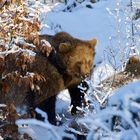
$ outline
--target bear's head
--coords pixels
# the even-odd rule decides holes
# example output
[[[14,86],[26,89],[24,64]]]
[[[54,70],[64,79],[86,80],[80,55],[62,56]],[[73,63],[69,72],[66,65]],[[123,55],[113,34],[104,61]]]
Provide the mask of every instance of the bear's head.
[[[59,48],[59,55],[62,62],[66,70],[66,72],[68,76],[68,78],[66,78],[66,87],[70,87],[79,84],[81,82],[82,78],[90,76],[91,73],[93,69],[93,62],[95,54],[95,48],[97,41],[96,39],[93,39],[89,41],[84,41],[77,39],[73,38],[72,41],[64,42],[65,43],[60,43]]]

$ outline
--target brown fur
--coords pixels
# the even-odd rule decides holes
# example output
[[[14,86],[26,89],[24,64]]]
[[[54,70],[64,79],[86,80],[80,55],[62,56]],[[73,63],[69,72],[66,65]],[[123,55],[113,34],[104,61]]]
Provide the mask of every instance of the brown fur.
[[[36,104],[40,102],[46,98],[53,96],[57,94],[63,89],[64,89],[64,84],[62,78],[62,76],[58,73],[57,69],[46,60],[46,57],[40,56],[36,56],[35,59],[32,55],[31,64],[26,63],[26,66],[23,61],[17,60],[17,57],[19,57],[19,52],[8,55],[5,59],[6,59],[6,69],[3,74],[6,75],[6,76],[3,81],[3,87],[1,97],[1,103],[4,102],[10,104],[8,103],[13,103],[17,106],[18,105],[22,105],[24,101],[28,91],[33,90],[36,94],[36,101],[35,99]],[[30,75],[26,75],[26,71],[33,72],[36,74],[29,76]],[[20,65],[23,69],[19,69],[18,66]],[[18,68],[19,72],[15,72]],[[38,78],[41,77],[43,78]],[[38,92],[37,90],[38,88]]]
[[[54,52],[52,55],[56,56],[57,59],[53,61],[58,64],[64,71],[60,72],[58,67],[51,62],[46,57],[39,53],[35,56],[30,56],[26,53],[17,52],[7,55],[5,59],[5,70],[2,74],[6,76],[3,82],[3,87],[1,97],[1,102],[8,102],[15,104],[16,106],[23,105],[25,99],[28,95],[30,90],[35,91],[35,103],[36,105],[48,98],[56,95],[62,90],[66,88],[70,88],[76,86],[81,82],[82,78],[86,75],[90,76],[91,72],[93,68],[93,63],[95,52],[96,39],[89,41],[84,41],[74,38],[66,33],[62,32],[57,34],[49,40],[52,45]],[[36,73],[32,76],[28,76],[26,72],[31,72]],[[40,36],[40,40],[46,38],[46,36]],[[8,73],[10,73],[9,75],[8,77]]]
[[[0,79],[1,77],[2,72],[3,74],[4,68],[4,57],[0,56]]]
[[[140,57],[138,56],[135,56],[131,57],[127,63],[125,70],[126,73],[129,73],[134,76],[137,77],[137,76],[140,77]]]
[[[52,38],[48,40],[50,40],[52,45],[59,53],[60,58],[63,64],[66,69],[67,75],[68,73],[67,78],[65,82],[65,86],[68,88],[76,85],[80,83],[81,81],[81,77],[85,76],[85,75],[89,76],[93,67],[94,64],[93,63],[95,52],[95,46],[97,42],[96,39],[91,40],[89,41],[85,41],[74,38],[70,35],[64,32],[62,32],[57,34]]]

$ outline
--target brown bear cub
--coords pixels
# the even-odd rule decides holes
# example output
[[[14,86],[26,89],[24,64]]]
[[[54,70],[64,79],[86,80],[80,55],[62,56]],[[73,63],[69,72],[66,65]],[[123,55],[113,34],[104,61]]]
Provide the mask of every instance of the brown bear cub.
[[[89,77],[93,69],[93,63],[95,52],[96,39],[88,41],[84,41],[73,37],[67,33],[63,32],[60,32],[48,39],[48,36],[40,36],[40,40],[48,40],[51,44],[52,50],[46,58],[42,52],[37,52],[36,55],[29,55],[29,53],[26,53],[26,50],[22,51],[18,51],[9,54],[5,56],[4,60],[4,70],[1,72],[3,76],[2,83],[2,87],[0,91],[0,102],[7,105],[14,104],[16,108],[24,105],[27,107],[27,111],[31,112],[32,108],[34,112],[34,108],[38,107],[47,113],[49,122],[56,125],[55,111],[55,107],[56,97],[61,90],[68,89],[70,94],[71,100],[71,104],[73,107],[71,111],[73,114],[76,113],[76,107],[79,106],[81,108],[84,96],[80,89],[77,86],[81,83],[87,86],[85,82],[81,82],[85,77]],[[36,116],[39,120],[42,117],[38,114]],[[0,63],[2,67],[3,63]],[[3,58],[1,61],[3,62]]]
[[[71,111],[73,115],[74,114],[75,114],[77,109],[76,108],[77,106],[81,107],[84,99],[84,94],[78,87],[78,86],[81,82],[82,86],[84,86],[88,87],[87,83],[85,81],[81,81],[86,77],[90,77],[90,75],[93,69],[93,62],[95,54],[95,47],[97,42],[96,38],[89,41],[84,41],[73,37],[67,33],[63,32],[59,32],[55,36],[51,38],[50,42],[54,49],[48,58],[48,60],[55,68],[58,73],[60,82],[61,81],[63,81],[64,87],[68,89],[70,94],[71,100],[71,104],[73,107]],[[51,83],[52,83],[48,88],[54,89],[48,94],[51,94],[51,97],[41,102],[38,107],[44,111],[48,112],[48,119],[52,124],[56,124],[55,115],[55,106],[56,96],[60,90],[59,91],[58,86],[61,83],[57,81],[57,84],[52,77],[51,79]],[[41,38],[45,38],[45,36],[40,36]],[[55,71],[51,71],[52,74]],[[48,78],[50,74],[48,72]],[[57,93],[53,93],[54,91],[56,92],[57,90]]]

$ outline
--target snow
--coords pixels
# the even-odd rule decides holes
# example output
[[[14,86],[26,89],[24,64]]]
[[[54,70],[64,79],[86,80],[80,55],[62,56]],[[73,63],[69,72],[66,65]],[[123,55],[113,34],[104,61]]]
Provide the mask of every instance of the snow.
[[[60,92],[60,94],[58,96],[56,106],[56,112],[59,113],[63,114],[63,113],[67,111],[69,106],[70,106],[70,96],[68,92],[68,90],[67,90]]]
[[[24,134],[25,133],[30,135],[33,139],[38,140],[46,140],[47,137],[47,140],[52,140],[56,139],[58,140],[62,140],[62,137],[67,136],[67,137],[72,139],[74,140],[74,136],[72,134],[68,134],[64,132],[64,128],[62,127],[57,127],[53,125],[52,125],[48,122],[46,121],[45,123],[41,121],[39,121],[35,119],[19,119],[21,120],[17,120],[16,123],[19,127],[19,130],[21,134]]]
[[[44,122],[33,119],[28,119],[24,120],[19,120],[16,122],[19,126],[19,130],[20,128],[22,133],[22,131],[25,133],[29,134],[33,139],[37,139],[44,140],[46,139],[46,135],[48,139],[51,140],[53,138],[57,138],[55,139],[61,140],[61,139],[60,135],[57,134],[58,130],[53,130],[56,129],[55,126],[50,125],[48,122],[45,122],[44,124]],[[23,128],[22,124],[26,125]],[[47,130],[49,131],[46,131]]]
[[[96,85],[100,83],[100,82],[104,80],[108,77],[114,74],[115,70],[114,72],[114,68],[107,62],[106,61],[102,62],[102,63],[98,65],[99,66],[95,68],[94,71],[94,72],[91,78],[95,86]]]
[[[43,26],[44,25],[42,29],[41,34],[55,34],[55,33],[60,31],[64,31],[69,33],[75,37],[86,40],[89,40],[93,38],[97,38],[98,42],[98,44],[96,48],[96,54],[95,63],[101,62],[105,59],[104,56],[104,52],[108,47],[112,47],[115,49],[115,53],[119,51],[118,44],[117,39],[118,41],[118,23],[116,15],[116,1],[101,1],[94,4],[93,3],[93,8],[81,7],[72,12],[64,12],[56,10],[51,11],[47,13],[43,13],[42,16],[46,15],[46,17],[42,22]],[[123,44],[125,44],[125,34],[126,34],[124,22],[123,20],[121,25],[120,30],[121,31]],[[109,14],[108,10],[109,12],[113,14],[113,16]],[[110,38],[112,39],[110,41],[109,37]]]
[[[62,10],[65,6],[56,2],[57,3],[51,4],[48,0],[46,5],[41,5],[39,1],[32,0],[32,3],[35,3],[35,6],[40,5],[41,7],[41,14],[40,18],[42,26],[42,31],[41,29],[40,34],[48,34],[53,35],[60,31],[64,31],[69,33],[73,36],[81,39],[88,40],[95,38],[98,40],[98,45],[97,43],[96,50],[95,63],[96,67],[92,76],[91,77],[92,84],[97,85],[101,81],[114,74],[116,68],[120,67],[121,56],[120,51],[128,53],[126,49],[127,41],[127,36],[126,17],[122,18],[126,13],[123,11],[117,11],[118,6],[115,0],[103,0],[92,5],[93,8],[87,8],[84,4],[75,9],[71,12],[62,12]],[[140,128],[136,128],[135,124],[131,120],[131,115],[129,111],[138,112],[140,109],[140,104],[134,100],[140,98],[139,92],[140,90],[140,80],[129,84],[121,88],[114,92],[113,96],[109,97],[108,107],[100,112],[98,112],[88,115],[84,118],[86,120],[78,121],[87,125],[91,130],[89,134],[88,135],[87,140],[91,140],[94,136],[92,130],[96,130],[95,127],[103,127],[107,132],[107,137],[102,137],[101,140],[106,140],[110,139],[114,140],[132,140],[136,140]],[[58,140],[63,138],[62,137],[69,134],[64,133],[71,121],[74,117],[70,116],[69,108],[70,104],[70,98],[67,90],[60,92],[57,100],[56,107],[56,111],[60,119],[66,117],[63,125],[58,127],[50,125],[47,121],[43,122],[31,119],[27,120],[18,120],[17,123],[19,125],[19,129],[20,133],[26,132],[33,138],[37,140],[50,140],[54,138]],[[110,118],[110,114],[112,115],[117,114],[123,118],[127,116],[126,121],[135,129],[124,130],[120,132],[112,132],[109,128],[101,122],[107,118]],[[122,106],[121,110],[115,110],[112,106]],[[121,1],[124,5],[128,4],[128,0]],[[119,39],[119,33],[122,36]],[[74,139],[72,135],[68,136]],[[121,48],[119,47],[119,43],[121,44]],[[21,126],[25,123],[25,127]],[[140,25],[138,25],[138,30],[140,27]],[[18,51],[16,49],[11,51]],[[120,28],[118,26],[120,22]],[[34,55],[32,52],[28,52]],[[52,138],[52,132],[54,136]],[[6,53],[11,53],[10,51]],[[137,23],[140,23],[138,20]],[[3,54],[2,51],[0,54]],[[124,60],[125,62],[125,55]],[[140,48],[137,49],[140,50]]]
[[[123,109],[127,109],[127,108],[131,106],[129,105],[136,107],[138,107],[139,110],[139,106],[136,106],[136,104],[132,102],[134,101],[132,100],[137,100],[135,99],[139,98],[140,85],[140,81],[135,81],[137,82],[134,82],[123,87],[118,90],[114,93],[114,96],[110,97],[109,101],[109,105],[112,105],[113,106],[121,104]],[[125,101],[125,104],[123,104],[123,101]],[[135,106],[134,105],[132,104],[135,104]],[[131,99],[131,103],[130,101]]]
[[[107,107],[100,110],[95,113],[91,113],[86,116],[86,117],[79,120],[79,123],[81,123],[85,125],[90,131],[90,132],[88,135],[87,140],[95,139],[99,138],[101,140],[111,139],[112,140],[119,140],[124,139],[122,140],[135,139],[139,139],[140,137],[139,133],[140,127],[136,127],[137,125],[139,126],[139,124],[136,125],[133,121],[132,111],[134,113],[138,113],[139,111],[139,106],[137,102],[135,101],[138,100],[140,98],[139,93],[140,89],[139,84],[140,86],[140,81],[138,81],[129,84],[117,90],[114,94],[114,95],[109,98],[108,105]],[[114,131],[114,133],[111,128],[110,128],[112,124],[111,122],[112,116],[118,116],[121,118],[122,124],[117,128],[123,130],[118,132]],[[105,135],[107,136],[100,136],[100,133],[97,133],[97,132],[99,128],[103,131],[105,130],[106,131]],[[128,124],[133,128],[134,129],[128,129]]]
[[[43,10],[40,18],[42,21],[42,29],[40,34],[48,34],[52,35],[60,31],[64,31],[69,33],[73,36],[85,40],[89,40],[93,38],[97,38],[98,42],[96,49],[95,65],[97,65],[91,78],[91,81],[96,85],[101,81],[114,74],[114,70],[119,66],[120,53],[119,55],[120,49],[124,51],[126,43],[126,28],[124,23],[126,18],[120,19],[116,16],[125,16],[120,12],[118,14],[116,1],[112,1],[106,0],[107,1],[102,1],[92,4],[93,8],[88,8],[83,5],[75,9],[71,12],[64,12],[60,11],[64,8],[64,5],[56,3],[55,5],[49,4],[45,6]],[[133,97],[135,98],[139,96],[139,92],[140,88],[139,89],[140,82],[138,81],[122,88],[115,92],[114,95],[110,97],[109,102],[109,106],[113,106],[115,104],[119,105],[124,101],[123,109],[126,109],[130,105],[127,101]],[[25,130],[32,136],[37,139],[45,140],[46,138],[44,134],[46,133],[42,127],[48,128],[48,122],[46,125],[45,123],[29,120],[18,123],[28,124],[28,129]],[[64,115],[68,121],[70,116],[69,107],[70,103],[70,99],[67,89],[59,94],[56,106],[56,110],[57,114],[61,114],[60,119]],[[106,138],[109,139],[113,139],[114,138],[118,140],[123,138],[125,135],[129,135],[124,139],[129,140],[126,138],[132,139],[136,139],[134,132],[131,130],[121,133],[113,134],[108,128],[104,126],[104,127],[112,136]],[[110,111],[109,107],[106,110],[96,114],[94,118],[99,118],[103,119],[104,114],[113,114],[114,110]],[[131,108],[135,108],[137,112],[140,107],[136,102],[131,102]],[[121,37],[121,42],[122,48],[117,47],[119,42],[118,30],[120,31]],[[99,121],[95,121],[94,125],[103,126],[98,119],[97,120]],[[87,140],[93,138],[92,132],[88,134]],[[116,114],[123,116],[122,112],[116,111],[115,115]],[[62,127],[57,128],[63,130],[67,128],[63,126],[67,125],[65,123]],[[87,118],[90,124],[95,119],[91,120]],[[129,1],[125,0],[123,2],[125,5]],[[125,115],[131,115],[126,110]],[[120,29],[118,29],[118,24],[121,23]],[[126,120],[132,124],[133,124],[130,120]],[[59,130],[55,132],[59,132],[58,136],[60,136]],[[110,58],[114,56],[116,58]],[[58,140],[61,137],[57,137]],[[104,136],[102,139],[106,139]],[[108,55],[106,58],[106,54]],[[135,131],[138,132],[138,130]]]

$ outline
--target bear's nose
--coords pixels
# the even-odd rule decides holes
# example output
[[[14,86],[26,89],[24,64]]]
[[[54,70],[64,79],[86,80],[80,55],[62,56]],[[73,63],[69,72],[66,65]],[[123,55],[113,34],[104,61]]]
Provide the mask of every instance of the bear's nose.
[[[88,73],[86,74],[84,74],[80,77],[83,79],[84,79],[90,76],[90,74]]]
[[[85,76],[85,78],[89,77],[90,75],[90,73],[87,73]]]

